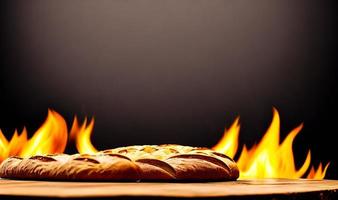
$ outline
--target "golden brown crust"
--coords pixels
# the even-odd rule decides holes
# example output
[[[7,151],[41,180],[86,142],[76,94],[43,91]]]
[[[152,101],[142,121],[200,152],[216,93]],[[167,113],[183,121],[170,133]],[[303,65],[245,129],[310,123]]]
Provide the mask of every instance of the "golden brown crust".
[[[239,176],[239,171],[236,164],[232,159],[225,155],[206,148],[201,148],[177,145],[140,145],[134,146],[122,147],[99,152],[93,155],[83,154],[66,155],[66,154],[40,156],[40,155],[24,158],[12,157],[5,160],[0,166],[0,177],[5,178],[28,179],[67,180],[115,181],[164,180],[176,180],[180,181],[191,180],[201,181],[218,180],[236,180]]]

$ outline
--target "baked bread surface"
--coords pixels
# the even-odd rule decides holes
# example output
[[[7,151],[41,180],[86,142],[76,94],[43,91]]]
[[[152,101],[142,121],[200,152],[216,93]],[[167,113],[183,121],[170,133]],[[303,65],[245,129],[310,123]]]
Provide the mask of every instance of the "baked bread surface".
[[[38,155],[27,158],[13,157],[8,158],[1,163],[0,168],[0,177],[4,178],[23,179],[54,180],[62,180],[79,181],[83,180],[92,181],[186,181],[212,181],[235,180],[239,177],[239,171],[237,165],[232,159],[225,155],[206,148],[185,146],[172,144],[164,145],[137,145],[105,150],[94,154],[76,154],[70,155],[64,154],[42,155]]]

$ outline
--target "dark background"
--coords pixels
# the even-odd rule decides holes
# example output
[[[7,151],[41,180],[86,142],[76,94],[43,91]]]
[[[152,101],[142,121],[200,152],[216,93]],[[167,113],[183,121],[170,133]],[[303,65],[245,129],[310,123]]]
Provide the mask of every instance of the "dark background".
[[[236,116],[241,115],[240,143],[252,145],[260,139],[271,121],[273,105],[280,111],[282,139],[293,128],[304,121],[304,128],[295,140],[294,147],[298,166],[304,161],[308,149],[312,149],[312,163],[317,166],[320,162],[332,161],[326,178],[337,179],[337,100],[337,37],[334,1],[314,1],[306,0],[296,1],[186,0],[175,0],[49,1],[1,1],[0,44],[1,57],[0,64],[0,126],[8,138],[16,127],[20,129],[26,124],[31,135],[47,116],[47,108],[52,108],[62,114],[70,125],[74,114],[78,114],[82,119],[86,116],[96,116],[93,138],[94,145],[99,149],[135,144],[177,143],[195,146],[212,146],[219,140],[225,127],[229,126]]]

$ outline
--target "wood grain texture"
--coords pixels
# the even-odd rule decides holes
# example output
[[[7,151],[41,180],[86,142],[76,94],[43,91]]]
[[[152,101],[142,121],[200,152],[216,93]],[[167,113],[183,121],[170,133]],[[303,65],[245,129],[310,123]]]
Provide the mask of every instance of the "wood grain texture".
[[[22,197],[57,198],[96,198],[137,197],[141,198],[150,197],[184,198],[227,197],[238,197],[266,195],[293,195],[309,193],[318,193],[320,198],[326,192],[330,192],[331,197],[337,198],[338,180],[309,180],[301,179],[297,180],[275,179],[253,180],[243,180],[227,182],[190,183],[152,183],[104,182],[63,182],[41,181],[28,181],[0,179],[0,199],[6,198]]]

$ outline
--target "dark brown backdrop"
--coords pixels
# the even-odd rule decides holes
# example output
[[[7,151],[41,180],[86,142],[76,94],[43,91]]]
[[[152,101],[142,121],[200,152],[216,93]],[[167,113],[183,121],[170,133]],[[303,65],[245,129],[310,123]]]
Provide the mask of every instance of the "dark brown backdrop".
[[[333,161],[328,173],[328,178],[337,178],[336,134],[337,130],[337,81],[336,72],[337,38],[334,1],[303,1],[178,0],[46,1],[13,1],[1,1],[0,44],[1,55],[0,114],[0,127],[10,136],[15,127],[22,128],[25,124],[32,133],[43,121],[48,107],[56,109],[71,122],[73,114],[96,116],[96,121],[93,139],[95,146],[101,149],[131,144],[162,143],[178,143],[190,145],[211,146],[219,139],[225,126],[229,126],[236,115],[241,115],[242,129],[240,138],[242,143],[252,144],[260,139],[270,122],[272,105],[279,109],[282,122],[282,136],[303,121],[305,126],[295,142],[295,152],[300,164],[305,157],[307,149],[312,148],[313,163]]]

